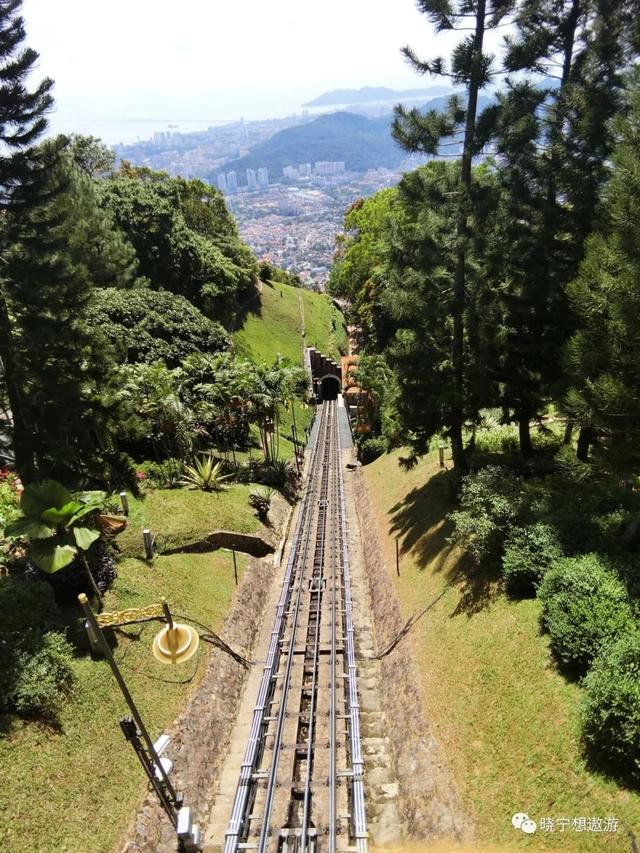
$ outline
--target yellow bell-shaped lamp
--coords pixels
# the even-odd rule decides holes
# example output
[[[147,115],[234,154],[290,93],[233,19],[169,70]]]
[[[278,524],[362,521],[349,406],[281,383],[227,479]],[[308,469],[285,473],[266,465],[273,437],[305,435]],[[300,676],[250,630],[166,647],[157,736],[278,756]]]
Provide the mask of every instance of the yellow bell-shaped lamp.
[[[165,599],[163,601],[167,623],[154,639],[152,650],[157,660],[166,664],[175,664],[184,662],[191,658],[197,651],[200,639],[197,631],[189,625],[174,622]]]

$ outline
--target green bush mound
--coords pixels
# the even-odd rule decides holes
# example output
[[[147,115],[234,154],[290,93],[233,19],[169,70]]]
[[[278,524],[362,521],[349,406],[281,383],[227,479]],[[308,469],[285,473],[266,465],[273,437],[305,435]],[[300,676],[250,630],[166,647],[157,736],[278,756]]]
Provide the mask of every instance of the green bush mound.
[[[387,446],[385,438],[380,436],[366,438],[358,442],[358,456],[363,465],[369,464],[374,461],[386,452]]]
[[[550,635],[552,649],[562,664],[578,675],[583,675],[588,669],[596,655],[634,626],[634,619],[627,591],[614,570],[597,554],[589,554],[581,557],[558,559],[546,573],[538,591],[538,595],[543,605],[542,622]]]
[[[635,630],[606,649],[596,658],[590,671],[584,681],[585,691],[582,710],[582,730],[585,743],[595,756],[607,764],[614,766],[640,780],[640,631]]]
[[[23,716],[54,720],[65,697],[70,693],[75,681],[72,649],[62,633],[53,630],[57,610],[50,585],[40,582],[28,582],[10,577],[0,578],[0,611],[3,615],[0,625],[0,711],[18,713]]]
[[[502,563],[502,570],[509,593],[514,596],[525,596],[535,592],[547,571],[554,562],[563,556],[562,549],[555,530],[549,525],[542,523],[535,523],[528,526],[514,528],[506,539]]]
[[[521,513],[524,499],[524,489],[522,479],[506,468],[494,466],[488,466],[470,474],[463,479],[460,501],[460,510],[449,514],[455,529],[449,540],[469,553],[477,564],[496,558],[500,555],[506,537]]]

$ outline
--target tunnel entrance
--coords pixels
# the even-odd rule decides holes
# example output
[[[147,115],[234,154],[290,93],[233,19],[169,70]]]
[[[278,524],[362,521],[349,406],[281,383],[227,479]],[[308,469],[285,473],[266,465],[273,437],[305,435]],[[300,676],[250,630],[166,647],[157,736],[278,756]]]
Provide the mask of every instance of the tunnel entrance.
[[[341,385],[339,378],[333,375],[326,375],[321,379],[320,390],[320,397],[322,401],[329,400],[336,400],[340,391]]]

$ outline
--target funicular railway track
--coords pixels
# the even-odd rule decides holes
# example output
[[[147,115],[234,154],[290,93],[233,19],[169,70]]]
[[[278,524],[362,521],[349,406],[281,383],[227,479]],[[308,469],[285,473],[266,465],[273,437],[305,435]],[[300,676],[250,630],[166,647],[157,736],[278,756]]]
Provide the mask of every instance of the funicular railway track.
[[[349,850],[367,853],[367,839],[349,562],[336,401],[323,403],[312,441],[310,467],[291,545],[264,668],[224,846],[225,853],[241,850],[275,851],[282,853],[332,853]]]

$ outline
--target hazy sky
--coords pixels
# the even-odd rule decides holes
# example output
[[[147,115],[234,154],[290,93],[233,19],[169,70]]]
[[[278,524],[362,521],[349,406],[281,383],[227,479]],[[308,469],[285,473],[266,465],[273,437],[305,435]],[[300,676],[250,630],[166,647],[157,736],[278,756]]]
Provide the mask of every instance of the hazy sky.
[[[74,121],[96,122],[96,131],[116,141],[108,125],[134,119],[230,119],[282,113],[329,88],[368,85],[407,86],[431,85],[412,74],[398,51],[407,41],[426,54],[434,52],[432,30],[426,18],[418,13],[412,0],[269,0],[109,0],[108,4],[87,0],[24,0],[23,13],[27,22],[28,44],[40,53],[40,73],[55,78],[57,107],[51,124],[58,130],[70,130]]]

